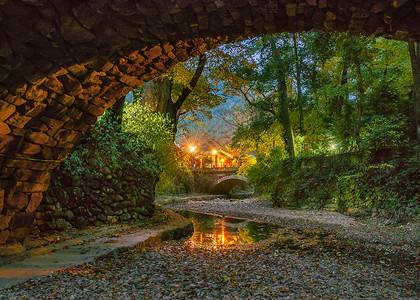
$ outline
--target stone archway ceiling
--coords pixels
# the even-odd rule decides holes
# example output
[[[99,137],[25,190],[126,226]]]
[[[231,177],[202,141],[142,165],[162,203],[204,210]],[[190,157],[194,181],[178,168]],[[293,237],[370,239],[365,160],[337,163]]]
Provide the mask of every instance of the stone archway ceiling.
[[[78,137],[92,125],[101,114],[119,98],[144,82],[163,73],[176,63],[197,55],[225,43],[276,32],[308,30],[329,31],[348,31],[365,35],[373,35],[396,39],[420,41],[420,0],[414,0],[219,0],[73,0],[0,0],[0,244],[6,241],[23,240],[35,211],[49,182],[49,171],[57,166],[73,146]]]
[[[235,187],[240,185],[244,185],[248,184],[248,180],[246,178],[238,176],[239,175],[228,175],[220,178],[216,180],[213,184],[210,189],[211,192],[215,194],[226,194],[230,192]]]

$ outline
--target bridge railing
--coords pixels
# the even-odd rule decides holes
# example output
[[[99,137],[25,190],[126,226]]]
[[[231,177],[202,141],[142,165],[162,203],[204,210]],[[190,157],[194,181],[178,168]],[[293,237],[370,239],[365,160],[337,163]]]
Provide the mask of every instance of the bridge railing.
[[[193,167],[189,168],[194,172],[207,173],[235,173],[237,172],[239,168],[237,167],[227,167],[209,168],[191,168]]]

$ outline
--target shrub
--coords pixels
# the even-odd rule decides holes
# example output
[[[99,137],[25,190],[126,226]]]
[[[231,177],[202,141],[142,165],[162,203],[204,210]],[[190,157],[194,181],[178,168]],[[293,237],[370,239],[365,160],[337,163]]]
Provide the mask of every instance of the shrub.
[[[406,153],[406,157],[395,157],[385,162],[376,163],[366,160],[366,156],[362,153],[358,154],[350,153],[330,156],[299,157],[280,160],[274,155],[269,159],[250,168],[248,173],[249,179],[255,186],[257,191],[263,194],[269,194],[275,206],[288,207],[305,207],[322,208],[331,206],[344,213],[350,208],[378,213],[383,216],[398,221],[404,218],[416,215],[420,212],[419,200],[420,190],[419,184],[420,180],[420,162],[418,149],[414,149],[412,156]]]
[[[128,168],[134,168],[152,176],[157,176],[161,172],[166,161],[165,149],[169,148],[170,140],[167,138],[170,137],[169,124],[163,116],[151,113],[150,108],[130,105],[126,109],[126,114],[124,118],[122,130],[120,130],[118,124],[110,122],[106,119],[99,120],[88,132],[84,134],[79,144],[74,151],[63,163],[62,170],[70,180],[74,179],[81,182],[90,179],[101,179],[105,173],[122,171]],[[84,161],[87,157],[91,166],[96,166],[96,168],[86,168]],[[103,168],[108,168],[107,172],[103,172]]]

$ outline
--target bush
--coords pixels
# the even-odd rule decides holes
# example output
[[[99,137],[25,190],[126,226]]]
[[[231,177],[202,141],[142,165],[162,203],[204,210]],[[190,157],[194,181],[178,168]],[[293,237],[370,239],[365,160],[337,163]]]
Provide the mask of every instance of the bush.
[[[251,167],[248,173],[249,179],[255,186],[257,191],[263,194],[269,194],[275,206],[288,207],[308,207],[317,208],[332,207],[344,213],[351,208],[378,213],[386,217],[399,221],[404,218],[416,215],[420,212],[419,205],[420,183],[420,165],[419,150],[414,149],[412,157],[394,158],[386,162],[374,163],[366,159],[364,153],[356,154],[349,153],[330,156],[302,157],[279,160],[274,153],[269,159]]]
[[[375,114],[362,130],[361,135],[362,139],[361,144],[361,149],[367,151],[372,151],[383,149],[387,149],[404,146],[408,146],[407,126],[408,118],[402,115],[387,117],[376,115]]]
[[[80,181],[91,179],[101,179],[105,173],[122,171],[129,168],[134,168],[152,176],[157,176],[161,173],[166,160],[165,150],[169,147],[170,130],[168,125],[168,121],[162,116],[152,113],[148,107],[142,107],[133,105],[129,105],[126,109],[122,129],[115,123],[110,122],[106,119],[99,120],[88,132],[84,134],[79,144],[74,151],[63,163],[62,170],[70,180],[74,179]],[[96,168],[86,168],[83,161],[88,157],[91,166],[96,166]],[[106,172],[102,171],[107,168]]]

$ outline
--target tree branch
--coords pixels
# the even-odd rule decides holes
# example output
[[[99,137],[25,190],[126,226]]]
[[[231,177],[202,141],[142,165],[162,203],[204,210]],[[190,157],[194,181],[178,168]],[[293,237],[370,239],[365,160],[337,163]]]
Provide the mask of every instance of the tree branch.
[[[179,110],[180,108],[197,84],[199,79],[201,76],[207,61],[207,58],[205,54],[202,54],[199,59],[198,67],[197,68],[189,84],[185,87],[175,103],[174,103],[176,110]]]

